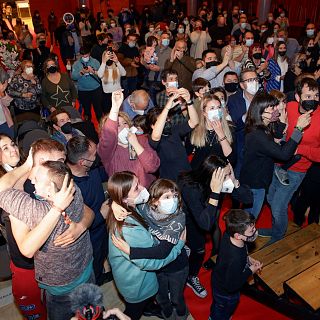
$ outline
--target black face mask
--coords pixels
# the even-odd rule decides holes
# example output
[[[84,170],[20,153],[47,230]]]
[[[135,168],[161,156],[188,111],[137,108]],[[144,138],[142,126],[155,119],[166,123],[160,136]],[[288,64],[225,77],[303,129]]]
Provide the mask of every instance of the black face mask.
[[[113,61],[112,60],[108,60],[106,63],[107,66],[111,66],[113,63]]]
[[[262,54],[260,53],[254,53],[253,56],[254,59],[258,59],[258,60],[262,58]]]
[[[65,134],[71,134],[72,132],[72,126],[71,122],[66,122],[65,124],[61,126],[61,131]]]
[[[163,131],[163,133],[161,134],[168,136],[172,134],[172,126],[171,122],[166,121]]]
[[[46,42],[45,40],[41,40],[40,42],[39,40],[39,45],[41,46],[45,46]]]
[[[301,60],[303,61],[300,61],[298,65],[301,70],[305,70],[307,67],[307,62],[305,60]]]
[[[34,183],[33,185],[30,179],[27,179],[24,184],[23,187],[24,191],[30,195],[33,199],[36,199],[34,195],[35,190]]]
[[[318,108],[319,102],[320,101],[314,100],[303,100],[302,102],[301,100],[301,105],[303,109],[307,111],[307,112],[311,110],[316,110]]]
[[[209,61],[211,62],[207,62],[206,65],[206,69],[210,68],[210,67],[219,65],[219,62],[217,61]]]
[[[239,86],[239,83],[225,83],[225,85],[224,86],[226,91],[230,93],[232,93],[238,90]]]
[[[287,51],[278,51],[279,56],[283,57],[284,56],[285,56]]]
[[[57,66],[53,65],[48,68],[47,69],[48,72],[53,74],[54,73],[58,72],[57,71]]]
[[[258,231],[256,230],[254,234],[250,236],[243,235],[246,237],[246,240],[244,241],[249,242],[254,242],[256,239],[258,235]]]
[[[311,53],[314,52],[315,47],[309,47],[308,46],[307,51]]]

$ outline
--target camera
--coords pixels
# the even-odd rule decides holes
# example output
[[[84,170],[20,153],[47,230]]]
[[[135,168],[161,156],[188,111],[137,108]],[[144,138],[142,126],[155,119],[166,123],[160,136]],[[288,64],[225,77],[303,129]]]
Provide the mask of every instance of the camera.
[[[107,50],[108,52],[113,53],[113,49],[112,46],[109,46]]]

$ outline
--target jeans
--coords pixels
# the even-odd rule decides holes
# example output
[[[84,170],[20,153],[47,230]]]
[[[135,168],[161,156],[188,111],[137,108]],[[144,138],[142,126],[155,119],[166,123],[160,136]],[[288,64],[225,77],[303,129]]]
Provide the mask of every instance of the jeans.
[[[46,289],[45,293],[46,297],[46,302],[48,318],[50,320],[63,320],[70,319],[73,315],[73,313],[71,309],[71,301],[70,296],[71,292],[66,294],[60,295],[54,295],[50,294]],[[92,272],[92,274],[86,283],[94,283],[94,275]]]
[[[157,278],[159,283],[159,290],[156,299],[166,317],[170,317],[173,311],[173,308],[175,308],[179,316],[184,316],[187,312],[187,308],[185,302],[183,293],[186,281],[188,276],[189,270],[188,264],[184,268],[176,272],[163,272],[161,271],[157,274]],[[168,292],[170,292],[170,300],[169,297]]]
[[[0,131],[1,135],[2,133],[7,135],[12,139],[14,139],[14,128],[13,126],[9,127],[8,128],[8,124],[6,122],[0,125]]]
[[[281,184],[274,173],[273,175],[273,179],[268,191],[267,200],[271,207],[272,215],[272,233],[270,243],[272,243],[281,239],[284,237],[287,229],[288,221],[288,206],[291,199],[294,193],[298,188],[304,179],[305,173],[297,172],[288,170],[289,185],[286,186]]]
[[[213,302],[211,306],[210,317],[209,319],[214,320],[229,320],[232,315],[234,312],[239,302],[240,298],[240,292],[239,292],[232,294],[227,295],[223,294],[213,285]]]
[[[249,213],[250,213],[256,218],[258,218],[259,215],[264,202],[265,194],[265,189],[251,189],[253,196],[253,206],[250,208],[246,208],[245,210]]]

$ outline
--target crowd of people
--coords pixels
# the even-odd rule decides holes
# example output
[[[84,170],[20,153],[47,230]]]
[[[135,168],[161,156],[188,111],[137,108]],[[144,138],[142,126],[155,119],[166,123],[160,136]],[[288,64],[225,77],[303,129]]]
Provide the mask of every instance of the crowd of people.
[[[1,230],[9,248],[13,295],[24,318],[59,320],[70,319],[73,315],[70,297],[75,288],[84,283],[95,283],[100,286],[113,280],[125,303],[125,311],[112,311],[121,319],[140,319],[143,314],[170,320],[186,320],[189,314],[183,293],[187,284],[199,298],[206,298],[208,289],[198,280],[201,267],[212,270],[213,298],[209,320],[223,320],[231,317],[238,304],[241,288],[250,276],[263,268],[262,263],[248,256],[247,245],[259,236],[270,237],[267,246],[283,238],[287,229],[289,204],[299,227],[305,223],[305,213],[309,207],[308,223],[319,223],[320,135],[319,85],[320,81],[320,35],[315,24],[309,21],[299,39],[291,38],[287,10],[281,6],[269,13],[264,24],[235,6],[229,11],[220,0],[213,9],[204,1],[195,16],[187,16],[177,1],[157,0],[139,13],[132,4],[117,14],[111,8],[94,16],[87,8],[78,9],[70,20],[57,18],[51,10],[47,29],[38,10],[33,14],[33,22],[36,41],[20,19],[12,29],[2,29],[2,37],[14,42],[19,49],[20,67],[12,74],[0,67],[0,184]],[[272,215],[272,228],[256,230],[255,222],[263,212],[264,205],[269,205]],[[204,260],[208,233],[212,239],[212,256],[217,255],[216,263]],[[231,201],[233,205],[224,217],[226,230],[223,236],[219,225],[221,208]],[[105,260],[110,263],[111,271],[105,271]]]

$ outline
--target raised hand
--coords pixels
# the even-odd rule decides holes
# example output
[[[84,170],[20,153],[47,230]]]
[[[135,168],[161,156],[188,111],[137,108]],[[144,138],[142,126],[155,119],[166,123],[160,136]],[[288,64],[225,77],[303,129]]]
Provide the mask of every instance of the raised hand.
[[[217,168],[212,174],[212,176],[210,184],[211,191],[216,193],[220,193],[222,188],[223,183],[225,178],[225,170],[222,168]]]
[[[74,198],[75,189],[73,180],[71,179],[69,184],[68,186],[69,177],[70,179],[69,174],[66,174],[64,178],[62,186],[59,192],[54,192],[55,188],[55,186],[53,182],[51,183],[51,187],[53,191],[53,196],[52,194],[51,200],[53,204],[53,206],[63,212],[66,208],[70,205]]]
[[[118,90],[113,92],[112,93],[112,107],[114,106],[119,110],[122,104],[124,97],[123,92],[122,90]]]

